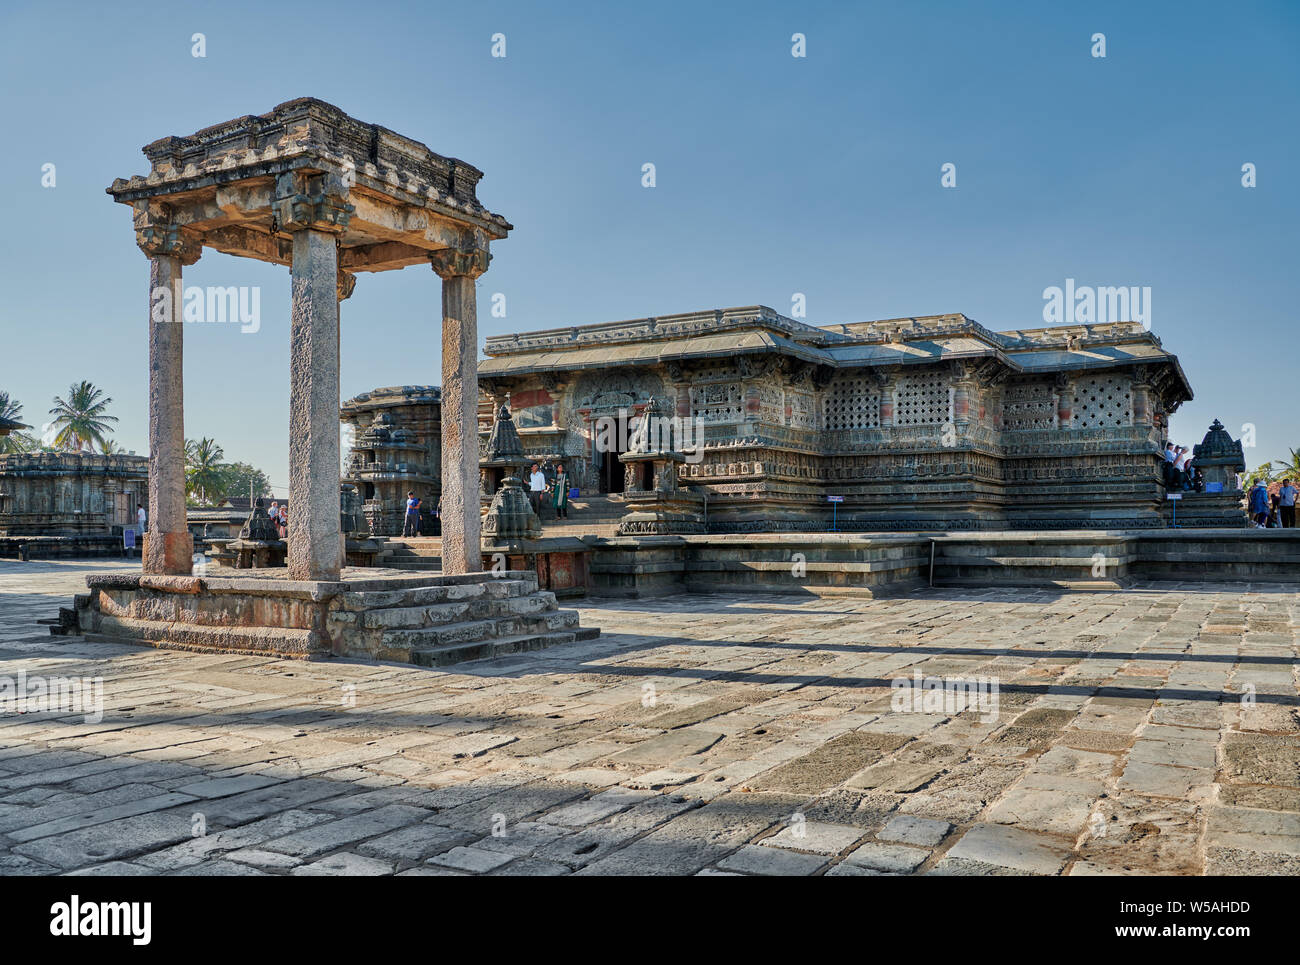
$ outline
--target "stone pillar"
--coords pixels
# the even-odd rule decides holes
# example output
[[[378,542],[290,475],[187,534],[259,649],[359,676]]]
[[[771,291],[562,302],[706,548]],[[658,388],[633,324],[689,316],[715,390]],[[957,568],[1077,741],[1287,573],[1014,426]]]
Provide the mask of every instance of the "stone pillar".
[[[352,295],[356,282],[356,275],[344,271],[340,268],[337,275],[336,292],[338,307],[337,311],[336,340],[339,348],[336,354],[336,385],[341,386],[341,379],[339,372],[341,365],[341,303]],[[343,524],[342,486],[340,481],[339,505],[340,515],[340,533],[339,538],[341,563],[346,566],[346,549],[347,531]],[[364,505],[364,498],[358,488],[356,497],[358,505]],[[358,510],[357,519],[364,519],[364,511]],[[340,464],[342,455],[340,450]]]
[[[431,254],[432,266],[443,282],[441,441],[442,449],[442,572],[450,576],[481,570],[479,474],[477,351],[477,325],[475,281],[487,268],[490,256],[485,247],[465,250],[448,249]]]
[[[182,266],[195,263],[201,253],[202,239],[168,223],[158,210],[142,206],[135,214],[137,242],[150,259],[149,372],[149,465],[146,548],[143,554],[143,572],[150,574],[189,575],[192,571],[193,541],[186,524],[185,459],[183,367]],[[135,519],[136,506],[130,506],[131,520]]]
[[[1058,373],[1054,382],[1055,391],[1054,395],[1057,403],[1057,428],[1071,428],[1072,420],[1072,385],[1068,376],[1063,373]]]
[[[292,233],[292,310],[290,338],[289,515],[287,561],[290,578],[300,580],[337,580],[342,566],[340,503],[339,277],[337,236],[346,227],[351,210],[336,177],[288,172],[277,179],[275,213],[281,229]]]

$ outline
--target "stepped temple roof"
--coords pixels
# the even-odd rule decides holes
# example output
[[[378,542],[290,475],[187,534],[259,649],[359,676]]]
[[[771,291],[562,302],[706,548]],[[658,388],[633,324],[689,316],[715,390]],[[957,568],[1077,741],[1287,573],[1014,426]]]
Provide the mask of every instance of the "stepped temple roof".
[[[1135,364],[1159,364],[1187,401],[1193,394],[1176,356],[1164,350],[1158,337],[1137,322],[1067,325],[995,332],[960,313],[956,314],[841,324],[817,327],[784,316],[765,306],[748,306],[488,337],[479,370],[480,378],[523,375],[559,369],[572,370],[729,357],[774,352],[830,369],[870,366],[909,366],[956,360],[987,360],[1013,374],[1079,370]]]

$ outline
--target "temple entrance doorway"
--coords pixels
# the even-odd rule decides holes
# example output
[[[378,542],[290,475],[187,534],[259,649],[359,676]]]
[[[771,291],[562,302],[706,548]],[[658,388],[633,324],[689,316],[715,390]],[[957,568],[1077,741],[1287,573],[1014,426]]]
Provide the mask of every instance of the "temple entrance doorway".
[[[603,414],[599,423],[596,439],[597,446],[599,490],[602,494],[616,494],[625,492],[625,466],[617,457],[627,449],[630,432],[630,413],[624,408],[616,412]]]

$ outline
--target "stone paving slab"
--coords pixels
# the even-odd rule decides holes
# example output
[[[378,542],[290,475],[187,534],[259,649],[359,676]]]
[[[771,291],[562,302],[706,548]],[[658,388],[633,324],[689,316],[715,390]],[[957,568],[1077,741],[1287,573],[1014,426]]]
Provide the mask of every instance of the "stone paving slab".
[[[860,875],[1300,874],[1300,689],[1297,685],[1298,593],[1282,585],[1142,584],[1116,591],[938,589],[882,600],[782,596],[695,595],[583,604],[583,624],[602,628],[601,638],[441,671],[354,660],[297,661],[164,651],[50,635],[35,619],[54,616],[92,573],[130,572],[118,561],[0,562],[0,677],[102,679],[103,720],[61,706],[0,714],[0,873],[247,875],[503,874]],[[984,677],[998,681],[997,706],[898,706],[899,686],[915,680],[946,682]]]

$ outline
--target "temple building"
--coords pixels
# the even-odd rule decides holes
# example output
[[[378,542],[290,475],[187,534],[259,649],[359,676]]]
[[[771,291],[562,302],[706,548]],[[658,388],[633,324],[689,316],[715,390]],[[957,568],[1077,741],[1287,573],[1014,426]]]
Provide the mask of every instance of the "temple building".
[[[414,492],[422,501],[421,534],[434,535],[439,531],[435,511],[441,491],[441,391],[435,386],[398,386],[371,390],[343,403],[340,416],[351,435],[351,449],[344,459],[342,483],[355,489],[362,502],[362,514],[371,535],[393,536],[402,534],[407,492]]]
[[[32,452],[0,455],[0,545],[0,553],[12,556],[19,544],[41,545],[41,552],[50,555],[90,555],[120,550],[123,528],[135,525],[138,503],[148,508],[147,457],[127,454],[106,455],[81,452]]]
[[[478,370],[483,412],[507,402],[529,458],[563,460],[583,492],[615,494],[638,488],[640,465],[625,459],[647,406],[672,415],[685,431],[677,482],[704,497],[704,520],[708,533],[849,530],[1144,528],[1165,525],[1161,454],[1168,416],[1193,394],[1180,365],[1156,335],[1135,321],[994,332],[962,314],[814,326],[753,306],[490,337]]]

